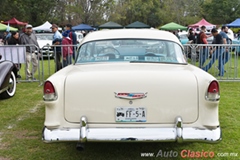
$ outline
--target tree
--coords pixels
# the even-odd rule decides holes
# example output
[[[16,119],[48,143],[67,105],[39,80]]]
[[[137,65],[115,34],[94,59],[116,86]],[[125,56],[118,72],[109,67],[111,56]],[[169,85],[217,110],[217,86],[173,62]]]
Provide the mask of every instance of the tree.
[[[204,16],[207,17],[208,20],[215,24],[225,24],[231,22],[240,16],[240,0],[230,0],[232,1],[226,0],[209,0],[204,3],[203,8],[204,12]]]

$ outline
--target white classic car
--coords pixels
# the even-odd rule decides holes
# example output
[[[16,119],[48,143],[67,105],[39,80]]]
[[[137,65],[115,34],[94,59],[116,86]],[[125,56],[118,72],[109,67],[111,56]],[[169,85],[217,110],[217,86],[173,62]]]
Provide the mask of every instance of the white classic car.
[[[51,48],[53,37],[53,33],[38,33],[37,35],[36,33],[37,40],[42,54],[43,58],[49,58],[47,57],[54,58],[54,51],[52,47]]]
[[[119,30],[110,30],[98,31],[88,34],[82,41],[78,49],[78,53],[75,64],[69,66],[64,68],[53,75],[45,81],[43,98],[46,106],[46,112],[43,133],[43,141],[47,142],[68,141],[74,141],[79,142],[78,148],[83,147],[83,143],[87,141],[153,141],[192,142],[198,141],[215,143],[221,141],[221,132],[218,113],[220,94],[218,81],[212,76],[199,68],[187,63],[182,45],[175,35],[169,32],[149,29],[121,29]]]

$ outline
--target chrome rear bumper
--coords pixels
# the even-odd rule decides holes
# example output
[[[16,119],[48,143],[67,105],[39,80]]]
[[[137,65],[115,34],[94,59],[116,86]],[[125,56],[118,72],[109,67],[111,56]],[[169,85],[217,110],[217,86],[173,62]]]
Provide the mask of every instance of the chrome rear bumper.
[[[68,141],[76,141],[80,142],[93,141],[145,141],[174,142],[203,142],[216,143],[222,140],[221,131],[220,127],[211,130],[207,129],[189,128],[182,128],[182,119],[179,117],[176,118],[176,123],[175,127],[169,128],[89,128],[87,124],[87,118],[82,116],[80,125],[80,129],[58,129],[50,130],[44,127],[43,132],[43,141],[47,142]]]

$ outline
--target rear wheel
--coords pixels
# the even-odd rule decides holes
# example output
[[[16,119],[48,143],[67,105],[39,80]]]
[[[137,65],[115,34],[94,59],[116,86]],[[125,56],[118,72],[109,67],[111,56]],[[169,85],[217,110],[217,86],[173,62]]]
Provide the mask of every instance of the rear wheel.
[[[6,99],[14,96],[16,91],[16,78],[14,73],[12,72],[11,71],[11,76],[9,80],[9,82],[8,89],[2,93],[0,95],[1,100],[2,99]]]

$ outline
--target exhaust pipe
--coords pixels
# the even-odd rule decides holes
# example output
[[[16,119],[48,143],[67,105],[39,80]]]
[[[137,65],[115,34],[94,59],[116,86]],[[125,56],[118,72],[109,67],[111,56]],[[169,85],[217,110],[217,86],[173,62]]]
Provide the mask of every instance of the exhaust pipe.
[[[85,145],[84,144],[79,142],[78,144],[77,142],[76,149],[79,151],[83,151],[85,147]]]

